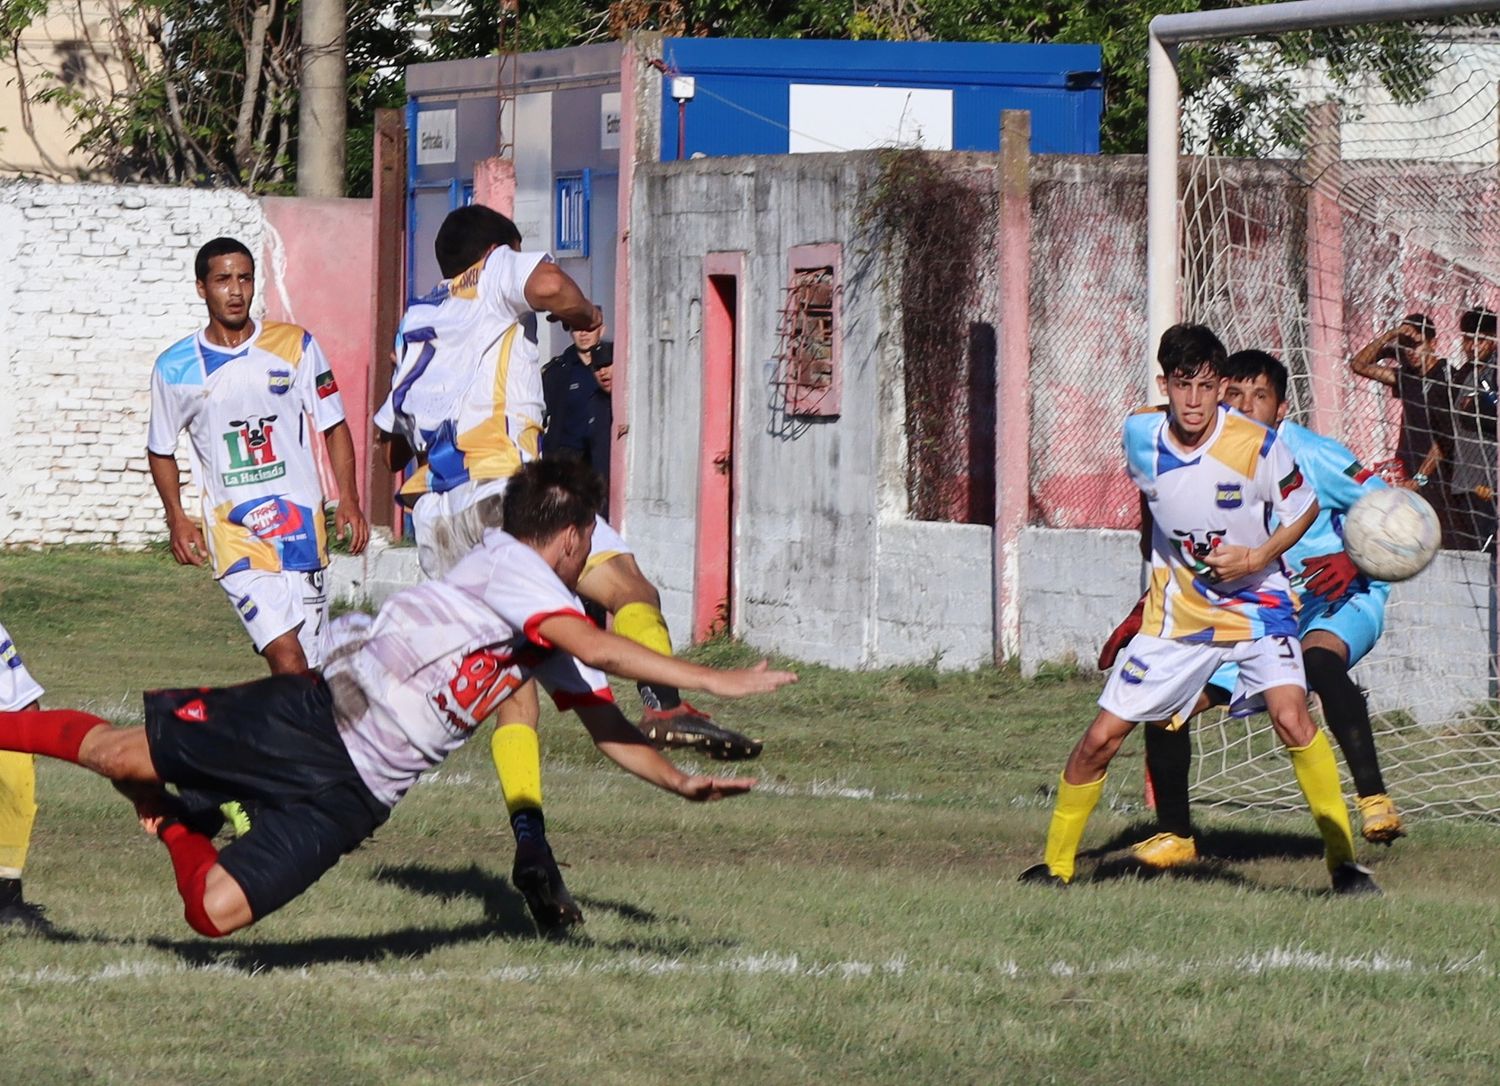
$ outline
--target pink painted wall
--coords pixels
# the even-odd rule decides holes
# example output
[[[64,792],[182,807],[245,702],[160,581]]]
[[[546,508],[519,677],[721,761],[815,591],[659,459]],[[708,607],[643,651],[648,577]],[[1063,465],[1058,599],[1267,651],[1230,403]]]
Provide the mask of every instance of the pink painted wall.
[[[365,199],[265,198],[262,202],[269,228],[261,263],[262,292],[268,319],[298,324],[310,330],[331,362],[354,440],[358,478],[367,479],[371,433],[370,372],[374,349],[374,280],[373,203]],[[338,494],[323,460],[324,482],[329,496]],[[370,495],[360,495],[367,513]]]

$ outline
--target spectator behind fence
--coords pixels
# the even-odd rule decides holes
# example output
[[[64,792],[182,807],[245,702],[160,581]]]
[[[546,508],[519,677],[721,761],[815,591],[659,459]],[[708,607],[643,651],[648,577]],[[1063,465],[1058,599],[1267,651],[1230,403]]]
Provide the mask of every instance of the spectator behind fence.
[[[1453,534],[1448,509],[1448,489],[1453,453],[1453,424],[1450,399],[1453,368],[1436,353],[1436,327],[1429,316],[1415,312],[1362,347],[1349,362],[1354,374],[1387,386],[1403,407],[1395,461],[1399,466],[1399,480],[1422,491],[1433,504],[1443,524],[1445,537]]]
[[[1495,312],[1481,305],[1464,312],[1460,324],[1463,365],[1453,372],[1451,390],[1454,442],[1453,463],[1450,478],[1450,509],[1455,531],[1451,545],[1470,550],[1488,550],[1493,542],[1496,525],[1496,420],[1497,398],[1496,359],[1497,318]]]

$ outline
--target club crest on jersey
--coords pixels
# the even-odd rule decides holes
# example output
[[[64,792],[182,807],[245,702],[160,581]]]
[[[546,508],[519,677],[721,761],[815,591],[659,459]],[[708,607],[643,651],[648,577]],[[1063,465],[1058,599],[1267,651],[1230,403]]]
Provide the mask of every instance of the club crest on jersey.
[[[1234,509],[1243,506],[1243,484],[1236,482],[1216,483],[1215,494],[1215,503],[1218,508],[1225,509]]]
[[[268,371],[268,390],[275,395],[283,395],[290,391],[292,384],[292,375],[290,371],[277,369]]]
[[[237,429],[224,433],[223,437],[228,453],[228,469],[221,474],[225,486],[258,484],[286,475],[286,464],[277,458],[273,436],[277,415],[263,416],[252,415],[243,420],[230,420],[229,424]]]
[[[206,722],[207,718],[206,706],[202,698],[197,698],[176,709],[174,715],[185,722],[200,723]]]
[[[1121,667],[1121,678],[1127,683],[1134,685],[1139,685],[1144,682],[1150,667],[1136,656],[1130,656]]]
[[[11,640],[7,639],[0,643],[0,663],[13,670],[22,668],[22,661],[16,648]]]
[[[329,370],[318,375],[316,383],[316,393],[319,399],[325,399],[339,392],[338,384],[333,373]]]

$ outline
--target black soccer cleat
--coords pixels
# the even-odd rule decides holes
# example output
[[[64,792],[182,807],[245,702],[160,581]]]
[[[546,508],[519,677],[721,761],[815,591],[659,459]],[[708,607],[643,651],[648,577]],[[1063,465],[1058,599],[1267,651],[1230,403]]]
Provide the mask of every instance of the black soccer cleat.
[[[1021,873],[1018,879],[1020,883],[1048,886],[1058,889],[1065,889],[1068,885],[1068,881],[1052,872],[1047,864],[1043,862],[1030,866]]]
[[[672,749],[692,751],[714,760],[725,761],[751,760],[759,756],[764,743],[719,725],[711,716],[684,701],[672,709],[645,707],[639,728],[658,749]]]
[[[50,937],[56,933],[55,926],[44,916],[44,907],[18,899],[0,908],[0,928],[16,932]]]
[[[1362,895],[1381,896],[1382,892],[1374,880],[1372,871],[1360,864],[1352,862],[1343,862],[1331,874],[1333,894],[1341,896],[1358,896]]]
[[[574,925],[582,924],[584,919],[580,908],[567,889],[550,848],[545,841],[535,842],[529,841],[518,845],[512,873],[512,885],[523,897],[540,934],[547,936],[559,935]]]

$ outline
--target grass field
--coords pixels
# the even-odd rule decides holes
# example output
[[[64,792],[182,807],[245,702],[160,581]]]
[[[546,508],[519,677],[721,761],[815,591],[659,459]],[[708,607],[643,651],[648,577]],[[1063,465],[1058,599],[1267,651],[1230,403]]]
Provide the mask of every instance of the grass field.
[[[1039,856],[1053,781],[1097,694],[1092,677],[1026,682],[1008,670],[946,676],[924,669],[855,674],[803,667],[801,683],[762,701],[713,705],[727,721],[767,738],[756,795],[702,808],[654,792],[603,763],[570,717],[543,721],[549,830],[589,922],[570,941],[539,941],[507,880],[512,846],[484,742],[473,744],[415,789],[377,837],[286,910],[226,941],[201,940],[183,923],[166,856],[106,785],[75,767],[43,761],[27,892],[67,934],[57,942],[0,933],[0,1083],[701,1083],[712,1082],[1175,1083],[1494,1082],[1500,1075],[1500,984],[1494,954],[1500,879],[1494,827],[1422,824],[1390,851],[1365,851],[1387,893],[1381,900],[1330,899],[1312,826],[1303,819],[1214,814],[1202,843],[1213,857],[1189,873],[1147,880],[1131,873],[1118,850],[1141,832],[1139,740],[1129,742],[1087,835],[1079,882],[1063,894],[1015,884],[1015,873]],[[137,721],[140,687],[242,680],[262,673],[220,592],[161,555],[0,555],[0,613],[55,706],[74,705]],[[745,649],[716,644],[706,659],[746,659]]]

